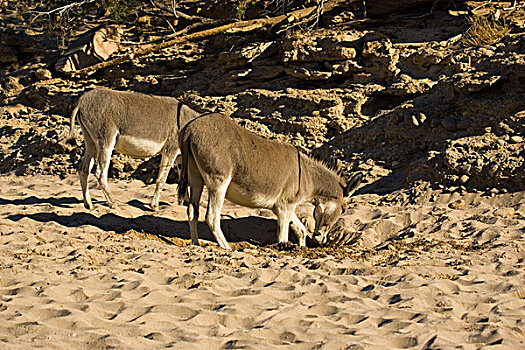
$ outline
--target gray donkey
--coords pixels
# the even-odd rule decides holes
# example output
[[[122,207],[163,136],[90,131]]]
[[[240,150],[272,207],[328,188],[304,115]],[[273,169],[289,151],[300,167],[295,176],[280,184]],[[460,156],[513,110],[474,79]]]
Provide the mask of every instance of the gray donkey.
[[[220,214],[225,198],[237,204],[250,207],[271,209],[278,218],[279,242],[287,242],[290,222],[298,228],[298,238],[300,246],[305,246],[308,231],[295,214],[295,207],[302,202],[312,202],[315,206],[314,212],[315,226],[314,237],[321,237],[318,241],[324,241],[328,232],[341,215],[344,204],[344,198],[352,194],[361,182],[362,174],[355,174],[346,185],[342,184],[338,175],[319,162],[301,153],[291,145],[273,140],[265,139],[245,129],[226,116],[214,113],[191,120],[179,133],[179,141],[182,157],[182,166],[178,191],[180,202],[190,186],[188,215],[192,242],[198,245],[197,225],[199,213],[199,203],[204,184],[208,190],[208,202],[206,220],[216,241],[222,248],[231,249],[220,228]]]
[[[138,158],[144,158],[162,154],[156,187],[151,204],[153,211],[158,209],[160,193],[165,184],[166,179],[175,159],[180,153],[178,142],[179,130],[189,121],[201,115],[173,97],[154,96],[131,92],[116,91],[105,88],[95,88],[81,96],[71,116],[71,124],[68,139],[74,138],[74,125],[77,115],[84,136],[85,152],[79,168],[79,174],[85,208],[93,209],[88,187],[88,177],[96,159],[97,166],[95,174],[110,207],[115,208],[115,201],[108,187],[107,179],[110,160],[113,149],[121,153]]]

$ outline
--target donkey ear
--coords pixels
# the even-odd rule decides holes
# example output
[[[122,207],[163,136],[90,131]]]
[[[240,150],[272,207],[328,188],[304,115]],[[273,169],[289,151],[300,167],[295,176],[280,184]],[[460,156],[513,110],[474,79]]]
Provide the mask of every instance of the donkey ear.
[[[344,197],[348,197],[352,195],[360,184],[361,184],[363,178],[363,174],[360,172],[351,177],[347,182],[346,186],[343,187],[343,193]]]

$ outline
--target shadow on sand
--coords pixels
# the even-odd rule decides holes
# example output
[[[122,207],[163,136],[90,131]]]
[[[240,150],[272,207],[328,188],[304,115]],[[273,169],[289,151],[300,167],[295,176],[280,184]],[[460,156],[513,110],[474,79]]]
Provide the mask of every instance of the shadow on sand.
[[[16,214],[8,216],[7,219],[15,222],[25,218],[42,223],[54,222],[68,228],[75,228],[83,226],[91,226],[106,231],[111,231],[120,234],[133,230],[159,236],[174,237],[185,239],[190,239],[189,226],[186,220],[178,221],[149,214],[131,218],[122,216],[112,213],[108,213],[98,216],[85,212],[79,212],[68,215],[63,215],[50,212],[29,214]],[[277,239],[277,224],[275,219],[257,217],[233,218],[226,215],[221,218],[221,226],[227,240],[231,242],[246,241],[259,245],[265,245],[275,243]],[[73,197],[51,198],[41,199],[33,196],[25,199],[15,200],[0,199],[0,205],[20,205],[43,204],[47,203],[59,207],[70,207],[66,204],[77,204],[82,202]],[[208,226],[205,222],[200,222],[198,226],[199,238],[207,240],[214,241]],[[134,201],[133,206],[146,207],[145,204]],[[291,233],[290,238],[295,239]]]
[[[78,204],[83,202],[74,197],[66,197],[56,198],[52,197],[46,198],[40,198],[33,196],[31,196],[23,199],[17,199],[11,200],[0,198],[0,205],[23,205],[46,204],[50,204],[57,207],[66,208],[71,208],[70,204]]]

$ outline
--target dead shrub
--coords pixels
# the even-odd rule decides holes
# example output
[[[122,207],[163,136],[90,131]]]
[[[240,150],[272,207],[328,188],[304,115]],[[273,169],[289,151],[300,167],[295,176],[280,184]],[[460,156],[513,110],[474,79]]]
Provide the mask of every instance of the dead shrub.
[[[492,45],[500,41],[510,33],[510,26],[505,20],[497,19],[490,15],[491,16],[477,16],[470,18],[470,26],[462,37],[461,42],[463,46],[467,47],[487,45]]]

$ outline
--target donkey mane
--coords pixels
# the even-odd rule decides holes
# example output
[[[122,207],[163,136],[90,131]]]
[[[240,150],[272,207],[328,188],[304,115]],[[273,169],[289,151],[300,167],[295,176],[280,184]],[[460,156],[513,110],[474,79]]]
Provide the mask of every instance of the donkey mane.
[[[312,154],[311,151],[307,153],[305,153],[301,151],[301,153],[309,159],[318,164],[322,166],[338,177],[342,179],[343,175],[340,169],[338,169],[336,162],[332,159],[327,159],[316,154]]]

